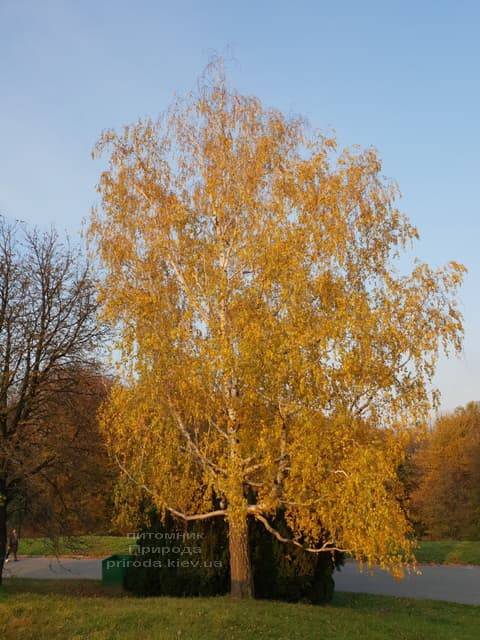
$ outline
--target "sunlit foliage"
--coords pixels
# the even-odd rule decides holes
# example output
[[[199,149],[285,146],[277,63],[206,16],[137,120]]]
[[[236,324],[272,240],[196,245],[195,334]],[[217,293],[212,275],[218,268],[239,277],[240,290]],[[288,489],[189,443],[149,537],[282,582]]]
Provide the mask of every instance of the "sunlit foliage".
[[[219,62],[209,68],[193,94],[177,101],[158,120],[144,119],[118,132],[104,132],[95,151],[110,160],[98,183],[102,206],[94,214],[89,231],[105,275],[101,287],[105,316],[119,331],[117,350],[122,377],[102,416],[111,451],[123,469],[125,481],[149,493],[160,508],[187,515],[212,513],[227,517],[231,531],[243,531],[247,517],[256,517],[269,528],[269,518],[281,507],[298,543],[311,549],[340,547],[371,563],[396,566],[411,558],[407,521],[398,502],[401,490],[396,472],[403,455],[402,434],[404,427],[424,420],[437,398],[429,390],[440,348],[460,350],[463,325],[454,298],[464,270],[457,262],[437,270],[416,262],[411,273],[403,276],[395,270],[395,259],[417,236],[417,231],[395,207],[397,189],[382,177],[380,161],[374,149],[337,151],[335,140],[312,130],[301,117],[288,117],[230,89]]]
[[[416,477],[416,485],[412,492],[412,507],[417,518],[425,529],[425,533],[436,538],[479,539],[480,535],[480,403],[472,402],[464,407],[460,407],[454,411],[440,416],[423,439],[412,459],[414,477]]]

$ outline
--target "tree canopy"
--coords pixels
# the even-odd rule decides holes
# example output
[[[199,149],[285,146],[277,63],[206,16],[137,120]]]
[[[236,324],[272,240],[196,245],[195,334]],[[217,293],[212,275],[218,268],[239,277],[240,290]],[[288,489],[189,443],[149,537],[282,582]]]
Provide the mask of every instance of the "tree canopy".
[[[101,205],[94,213],[89,231],[104,273],[101,292],[105,318],[119,330],[115,350],[121,377],[104,409],[103,422],[111,451],[122,469],[127,493],[137,488],[149,494],[159,508],[182,518],[225,517],[229,525],[233,593],[249,595],[248,549],[244,545],[246,522],[252,516],[278,537],[270,521],[281,509],[294,536],[290,542],[315,551],[344,549],[366,562],[393,567],[411,559],[408,522],[401,506],[397,469],[403,455],[402,433],[408,426],[425,419],[439,397],[430,387],[440,349],[459,351],[463,325],[454,299],[465,268],[454,262],[436,270],[418,261],[409,274],[401,274],[395,265],[400,252],[419,236],[416,230],[396,208],[397,188],[382,177],[380,160],[374,149],[338,151],[335,140],[312,129],[301,117],[289,117],[229,88],[221,64],[214,64],[200,81],[197,89],[155,120],[146,118],[118,132],[106,131],[97,145],[97,155],[108,154],[108,166],[98,181]]]

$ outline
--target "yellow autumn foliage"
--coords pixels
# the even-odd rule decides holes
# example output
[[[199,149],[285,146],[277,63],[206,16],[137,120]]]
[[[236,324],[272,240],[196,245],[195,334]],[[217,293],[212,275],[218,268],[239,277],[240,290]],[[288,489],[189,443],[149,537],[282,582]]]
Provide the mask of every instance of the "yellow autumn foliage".
[[[460,351],[463,325],[454,299],[465,268],[455,262],[437,270],[417,262],[409,274],[400,274],[395,259],[418,235],[416,230],[396,207],[397,189],[382,177],[380,160],[374,149],[337,151],[335,140],[312,130],[301,117],[289,117],[231,89],[218,63],[202,78],[196,91],[177,102],[157,120],[143,119],[119,132],[104,132],[95,153],[108,156],[108,164],[99,181],[101,204],[91,220],[90,237],[103,270],[101,290],[105,318],[119,331],[114,347],[121,377],[103,411],[104,430],[127,485],[147,492],[159,508],[187,518],[211,513],[226,517],[232,528],[254,516],[268,527],[272,516],[282,508],[297,543],[310,548],[344,549],[365,562],[395,568],[411,560],[408,522],[402,508],[397,469],[403,458],[403,438],[408,426],[424,421],[438,398],[430,387],[440,349]]]

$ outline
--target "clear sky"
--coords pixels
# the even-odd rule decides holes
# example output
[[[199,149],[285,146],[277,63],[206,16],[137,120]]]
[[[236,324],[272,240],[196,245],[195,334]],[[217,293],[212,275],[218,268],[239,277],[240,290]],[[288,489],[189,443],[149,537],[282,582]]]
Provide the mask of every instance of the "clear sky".
[[[442,361],[437,377],[445,410],[471,400],[480,400],[480,202],[479,198],[480,100],[480,3],[474,0],[369,1],[275,0],[174,0],[0,0],[0,212],[9,217],[43,225],[53,223],[75,236],[93,203],[99,164],[92,161],[90,152],[102,129],[119,126],[145,115],[155,115],[167,106],[174,92],[182,93],[191,88],[213,51],[235,58],[230,67],[232,82],[243,92],[258,95],[266,105],[306,115],[315,126],[336,131],[341,145],[375,145],[384,161],[384,174],[397,180],[404,195],[400,205],[419,229],[422,236],[415,253],[437,266],[453,258],[464,263],[470,269],[461,296],[466,328],[465,352],[459,360]]]

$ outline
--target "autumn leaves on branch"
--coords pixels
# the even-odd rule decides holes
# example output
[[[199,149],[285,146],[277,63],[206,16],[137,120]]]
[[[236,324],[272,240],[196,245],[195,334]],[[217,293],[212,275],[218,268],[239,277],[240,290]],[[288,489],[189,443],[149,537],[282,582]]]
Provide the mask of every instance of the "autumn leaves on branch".
[[[400,252],[417,238],[417,231],[395,207],[396,189],[382,178],[380,161],[374,149],[337,152],[335,141],[312,130],[304,120],[264,108],[258,99],[238,94],[228,86],[220,62],[209,68],[195,92],[176,103],[157,120],[145,119],[118,132],[104,132],[95,153],[109,159],[99,183],[101,205],[92,218],[88,236],[103,273],[100,292],[104,320],[116,328],[118,338],[114,346],[120,376],[101,415],[109,449],[122,470],[124,496],[148,494],[158,508],[188,518],[225,517],[230,527],[232,587],[240,595],[250,595],[250,574],[245,522],[255,517],[277,538],[271,519],[281,509],[292,535],[287,542],[314,550],[345,549],[359,559],[393,568],[411,560],[410,526],[402,506],[402,488],[397,472],[410,426],[426,420],[437,399],[430,387],[440,349],[457,351],[461,348],[462,324],[455,297],[465,269],[455,262],[437,270],[417,263],[409,275],[399,275],[394,263]]]

